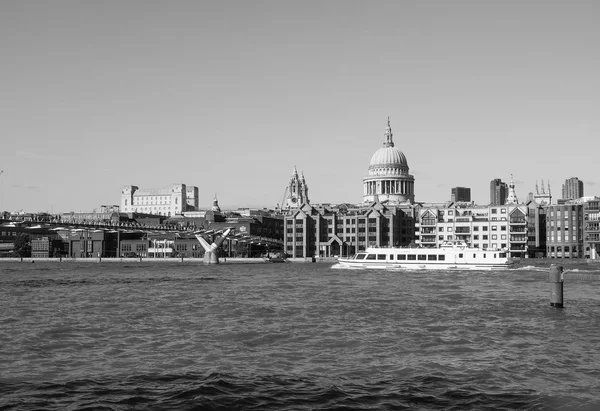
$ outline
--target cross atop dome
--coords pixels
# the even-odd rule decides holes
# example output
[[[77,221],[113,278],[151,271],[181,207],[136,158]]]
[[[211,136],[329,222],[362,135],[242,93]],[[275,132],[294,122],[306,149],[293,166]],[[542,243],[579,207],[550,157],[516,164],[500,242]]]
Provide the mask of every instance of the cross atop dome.
[[[392,138],[393,136],[390,123],[390,119],[388,115],[388,120],[385,134],[386,140],[383,145],[385,147],[394,147],[393,139]]]

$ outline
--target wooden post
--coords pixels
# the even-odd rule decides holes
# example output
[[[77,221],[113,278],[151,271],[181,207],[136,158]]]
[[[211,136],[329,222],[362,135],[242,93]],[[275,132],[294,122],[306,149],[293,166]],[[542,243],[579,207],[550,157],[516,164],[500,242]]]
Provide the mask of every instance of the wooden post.
[[[551,293],[550,300],[550,305],[557,308],[564,308],[563,301],[563,267],[553,264],[550,266],[549,277],[550,289]]]

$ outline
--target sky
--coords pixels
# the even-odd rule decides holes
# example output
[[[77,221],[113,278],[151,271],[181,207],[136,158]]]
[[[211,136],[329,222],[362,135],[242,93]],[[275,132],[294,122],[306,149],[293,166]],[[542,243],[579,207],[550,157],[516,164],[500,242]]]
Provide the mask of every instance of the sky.
[[[600,1],[427,1],[310,1],[52,1],[12,0],[0,2],[0,171],[0,210],[36,212],[92,211],[105,204],[119,204],[122,187],[131,184],[143,189],[170,187],[177,182],[200,187],[200,208],[209,208],[215,193],[223,210],[241,207],[274,207],[281,201],[295,165],[306,177],[311,203],[360,203],[371,156],[382,146],[389,115],[396,146],[404,153],[415,181],[415,199],[420,202],[448,202],[452,186],[471,187],[472,201],[489,204],[489,181],[497,177],[508,183],[513,175],[519,201],[543,181],[550,184],[554,199],[560,198],[563,181],[574,176],[585,182],[585,195],[600,195],[600,75]]]

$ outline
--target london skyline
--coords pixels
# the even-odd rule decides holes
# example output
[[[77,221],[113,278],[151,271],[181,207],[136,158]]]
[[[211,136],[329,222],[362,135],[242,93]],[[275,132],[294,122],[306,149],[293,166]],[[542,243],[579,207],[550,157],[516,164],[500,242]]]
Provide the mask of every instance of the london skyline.
[[[167,187],[179,182],[200,187],[200,207],[209,207],[216,192],[222,208],[273,207],[280,202],[294,166],[305,174],[311,203],[359,203],[371,156],[381,147],[389,115],[396,145],[405,154],[414,177],[416,202],[448,202],[452,186],[469,187],[475,203],[489,203],[489,181],[497,177],[508,183],[512,173],[520,202],[543,181],[551,185],[554,199],[559,198],[564,180],[575,176],[584,182],[586,195],[599,195],[595,148],[600,125],[596,112],[600,102],[600,81],[596,74],[600,59],[596,45],[600,32],[595,22],[600,6],[589,2],[548,3],[520,2],[485,3],[472,1],[442,2],[238,2],[206,3],[171,2],[83,3],[60,1],[50,3],[5,2],[0,7],[0,45],[6,54],[0,84],[6,95],[2,103],[0,166],[0,211],[89,211],[103,204],[118,204],[122,187],[130,183],[143,188]]]

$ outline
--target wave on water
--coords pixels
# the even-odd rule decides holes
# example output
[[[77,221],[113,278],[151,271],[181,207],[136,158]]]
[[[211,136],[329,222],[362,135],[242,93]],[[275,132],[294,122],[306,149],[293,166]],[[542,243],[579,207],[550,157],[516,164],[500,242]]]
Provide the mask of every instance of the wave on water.
[[[522,271],[528,271],[547,272],[549,268],[545,267],[531,265],[528,265],[526,266],[516,266],[511,270]]]
[[[223,281],[223,278],[211,277],[183,278],[163,277],[126,277],[124,278],[115,277],[111,278],[80,278],[58,279],[31,279],[14,281],[9,284],[11,287],[22,288],[57,287],[85,286],[94,285],[142,284],[146,283],[153,284],[172,282],[187,282],[210,281]]]
[[[460,383],[441,373],[414,376],[398,379],[378,379],[358,382],[353,380],[330,381],[320,377],[276,376],[237,376],[219,373],[204,375],[190,373],[179,375],[145,375],[121,378],[91,379],[74,380],[62,383],[24,383],[0,384],[0,408],[6,410],[68,409],[89,410],[115,410],[178,409],[243,410],[375,410],[421,409],[442,410],[515,409],[528,410],[548,409],[543,397],[534,390],[523,388],[519,389],[496,386],[484,390],[480,386]]]

